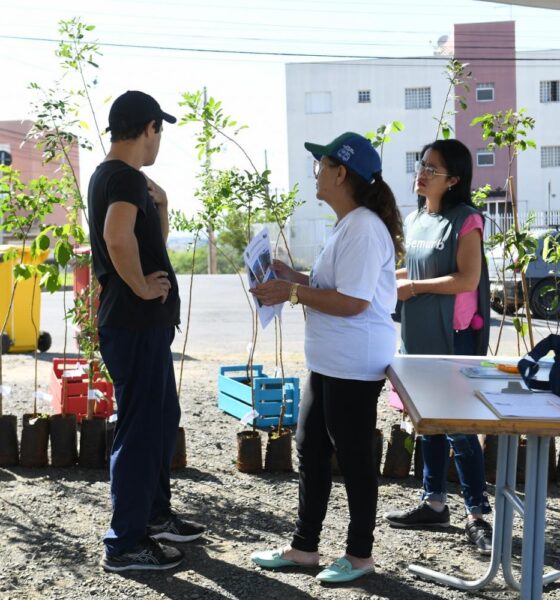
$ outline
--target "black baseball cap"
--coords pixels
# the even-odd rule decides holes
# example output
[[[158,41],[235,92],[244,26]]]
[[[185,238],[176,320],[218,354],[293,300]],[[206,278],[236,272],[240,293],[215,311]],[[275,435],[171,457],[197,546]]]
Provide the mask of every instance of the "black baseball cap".
[[[174,123],[178,120],[173,116],[163,111],[157,101],[151,96],[140,91],[127,91],[116,99],[112,105],[109,114],[109,125],[105,131],[143,125],[148,123],[153,120],[164,120],[169,123]]]

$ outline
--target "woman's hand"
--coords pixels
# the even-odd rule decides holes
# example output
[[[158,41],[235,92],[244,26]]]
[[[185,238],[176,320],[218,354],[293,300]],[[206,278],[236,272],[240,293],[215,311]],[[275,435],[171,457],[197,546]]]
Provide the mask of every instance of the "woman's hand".
[[[414,286],[412,280],[403,278],[404,279],[397,279],[397,288],[398,300],[405,301],[416,295],[415,293]]]
[[[262,284],[257,284],[256,287],[249,290],[262,304],[269,306],[281,303],[289,300],[290,291],[292,285],[290,281],[279,279],[274,279]]]
[[[274,259],[271,264],[271,268],[278,278],[282,280],[293,281],[295,276],[297,272],[285,263],[277,259]]]

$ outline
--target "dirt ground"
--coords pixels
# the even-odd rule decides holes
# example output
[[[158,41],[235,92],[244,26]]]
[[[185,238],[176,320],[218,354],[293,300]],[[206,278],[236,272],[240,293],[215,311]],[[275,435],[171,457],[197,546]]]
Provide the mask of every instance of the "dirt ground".
[[[452,527],[439,532],[391,530],[380,517],[389,508],[409,506],[418,501],[420,482],[412,477],[399,480],[381,479],[375,547],[376,573],[352,584],[329,587],[321,585],[313,578],[317,571],[266,572],[252,565],[249,556],[256,549],[275,547],[290,539],[297,507],[297,473],[245,475],[235,469],[236,434],[241,428],[238,421],[217,409],[217,375],[220,364],[243,364],[244,356],[195,355],[186,365],[186,378],[182,393],[183,423],[187,432],[188,467],[173,474],[173,501],[175,510],[207,525],[208,531],[204,538],[184,547],[187,558],[181,566],[167,573],[106,574],[99,568],[103,534],[111,517],[107,470],[0,468],[0,599],[26,599],[138,598],[271,600],[276,598],[286,600],[306,598],[356,600],[388,598],[414,600],[477,598],[505,600],[519,595],[506,587],[500,575],[484,592],[469,594],[417,579],[408,572],[407,564],[416,562],[472,579],[485,573],[489,558],[481,557],[464,539],[462,502],[457,484],[449,484]],[[4,404],[4,414],[17,414],[20,426],[22,414],[30,411],[33,391],[33,361],[30,355],[4,355],[5,382],[13,387]],[[322,565],[343,554],[348,514],[342,482],[336,478],[321,543]],[[548,568],[560,568],[560,494],[554,482],[549,489],[545,562]],[[400,421],[399,415],[388,406],[386,391],[380,399],[378,425],[384,432],[386,447],[391,425]],[[286,373],[306,377],[301,353],[285,356]],[[51,358],[46,354],[38,364],[40,388],[47,392]],[[521,548],[520,524],[517,519],[514,563],[518,568]],[[544,599],[560,599],[560,584],[546,587]],[[272,372],[273,356],[261,356],[268,372]],[[48,411],[50,406],[43,401],[42,409]]]

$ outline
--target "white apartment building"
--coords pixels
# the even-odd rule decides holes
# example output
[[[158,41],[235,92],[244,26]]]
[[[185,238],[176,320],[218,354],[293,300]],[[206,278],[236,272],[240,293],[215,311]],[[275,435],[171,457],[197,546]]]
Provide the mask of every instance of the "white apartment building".
[[[448,59],[431,57],[417,60],[398,59],[295,64],[286,65],[286,73],[289,171],[290,185],[299,184],[299,197],[306,202],[297,209],[292,219],[290,244],[294,254],[302,264],[311,264],[322,246],[334,222],[332,209],[315,198],[315,180],[313,174],[313,157],[304,149],[304,142],[327,143],[346,130],[365,134],[390,121],[402,121],[406,130],[392,135],[392,141],[383,147],[383,175],[391,187],[404,214],[408,214],[416,205],[416,198],[413,193],[414,165],[424,144],[435,138],[437,127],[434,115],[441,114],[449,86],[442,73]]]
[[[517,108],[526,108],[528,114],[536,120],[535,129],[528,135],[537,142],[537,150],[527,150],[520,155],[518,163],[518,192],[520,200],[520,210],[549,211],[560,211],[560,50],[551,50],[543,52],[518,52],[517,57],[530,60],[518,61],[516,70],[517,82]]]
[[[434,56],[415,59],[394,59],[343,61],[323,63],[287,64],[286,74],[289,169],[290,185],[299,184],[299,196],[305,203],[296,210],[291,222],[290,243],[293,254],[301,265],[311,265],[330,232],[334,219],[331,209],[315,198],[315,181],[312,169],[313,159],[304,148],[304,142],[327,143],[346,130],[363,134],[375,130],[384,123],[397,120],[405,124],[404,131],[392,135],[392,140],[383,149],[383,174],[394,192],[404,217],[416,208],[417,200],[413,192],[414,166],[423,145],[435,139],[441,112],[451,110],[452,105],[443,108],[450,84],[443,73],[450,56]],[[487,178],[493,187],[493,197],[489,199],[488,209],[493,217],[504,211],[503,189],[506,178],[506,161],[496,153],[487,153],[480,135],[470,127],[471,118],[486,112],[525,107],[529,115],[536,119],[536,128],[527,136],[536,141],[538,148],[521,153],[514,174],[520,211],[560,210],[560,50],[515,53],[515,35],[513,22],[456,26],[455,33],[465,46],[456,43],[455,52],[462,62],[472,60],[473,75],[466,114],[446,117],[472,151],[475,167],[475,186],[481,185]],[[508,34],[511,44],[492,68],[482,57],[489,34],[494,26],[501,41]],[[479,42],[478,54],[471,50],[474,38]]]

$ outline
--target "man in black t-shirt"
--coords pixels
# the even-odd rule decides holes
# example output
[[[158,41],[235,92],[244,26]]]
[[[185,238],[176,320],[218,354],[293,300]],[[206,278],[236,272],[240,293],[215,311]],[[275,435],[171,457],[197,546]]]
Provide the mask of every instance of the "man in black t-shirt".
[[[163,121],[175,124],[176,118],[162,111],[155,99],[139,91],[128,91],[115,100],[110,111],[108,129],[111,133],[111,149],[90,179],[88,194],[90,234],[94,272],[102,287],[98,317],[100,348],[103,359],[114,382],[117,405],[117,420],[110,462],[113,513],[110,528],[104,537],[105,549],[102,565],[108,571],[172,568],[181,562],[184,554],[178,549],[160,544],[157,540],[181,542],[194,540],[202,535],[204,526],[180,518],[171,511],[170,466],[177,435],[180,413],[170,346],[178,323],[180,305],[177,282],[165,246],[168,230],[167,197],[165,191],[140,171],[142,167],[154,164],[159,150]]]

